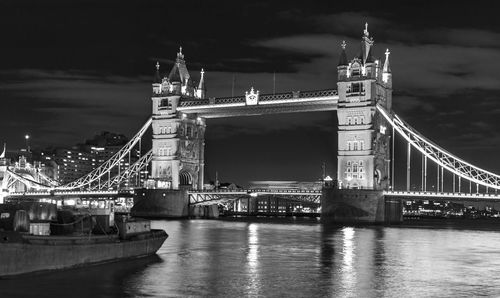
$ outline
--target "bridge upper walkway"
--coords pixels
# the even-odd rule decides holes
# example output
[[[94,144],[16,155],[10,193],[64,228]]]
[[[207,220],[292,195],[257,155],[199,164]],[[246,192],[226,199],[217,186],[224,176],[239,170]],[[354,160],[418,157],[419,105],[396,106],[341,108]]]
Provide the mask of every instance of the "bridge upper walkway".
[[[256,95],[256,99],[253,101],[248,100],[247,96],[243,96],[216,98],[211,98],[207,100],[187,101],[182,101],[177,110],[187,114],[196,113],[199,117],[210,118],[215,118],[241,116],[247,116],[269,114],[299,112],[326,111],[333,110],[337,110],[338,98],[338,93],[336,89],[326,89],[328,90],[304,91],[295,91],[284,93]]]

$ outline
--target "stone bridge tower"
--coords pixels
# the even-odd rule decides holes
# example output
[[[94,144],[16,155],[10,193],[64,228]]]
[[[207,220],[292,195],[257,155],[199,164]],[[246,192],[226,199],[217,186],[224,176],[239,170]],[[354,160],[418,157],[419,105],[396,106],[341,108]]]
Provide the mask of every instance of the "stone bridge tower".
[[[346,43],[342,42],[342,50],[338,66],[338,92],[339,96],[338,109],[338,169],[337,176],[342,188],[380,189],[388,189],[390,182],[390,137],[389,126],[375,108],[378,103],[390,111],[392,104],[392,76],[389,64],[389,50],[386,51],[384,64],[373,57],[373,50],[374,40],[369,36],[368,25],[366,24],[361,43],[361,50],[359,55],[348,62],[346,51]]]
[[[205,119],[180,113],[177,109],[181,102],[201,100],[205,98],[204,72],[202,68],[199,83],[194,83],[187,69],[181,47],[174,65],[168,75],[161,77],[159,64],[156,65],[156,75],[153,83],[152,108],[152,125],[153,133],[152,146],[153,154],[151,172],[146,187],[148,188],[177,190],[182,188],[195,189],[202,189],[204,181],[204,145]]]

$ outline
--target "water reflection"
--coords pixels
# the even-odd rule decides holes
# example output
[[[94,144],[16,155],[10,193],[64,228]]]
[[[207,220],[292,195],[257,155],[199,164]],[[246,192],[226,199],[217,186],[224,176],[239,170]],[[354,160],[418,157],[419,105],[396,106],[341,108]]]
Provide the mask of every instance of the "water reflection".
[[[166,229],[170,235],[157,256],[125,262],[9,280],[0,280],[0,297],[238,297],[252,296],[313,297],[415,297],[499,296],[500,286],[496,280],[500,273],[500,232],[494,229],[489,231],[484,226],[481,230],[459,229],[432,229],[428,227],[331,227],[312,222],[288,219],[281,221],[274,219],[256,222],[210,220],[156,221],[152,226]]]
[[[259,250],[258,225],[253,223],[248,225],[248,245],[247,264],[248,280],[247,293],[251,296],[259,296],[259,291],[260,287],[259,280],[260,278],[258,269],[259,263]]]

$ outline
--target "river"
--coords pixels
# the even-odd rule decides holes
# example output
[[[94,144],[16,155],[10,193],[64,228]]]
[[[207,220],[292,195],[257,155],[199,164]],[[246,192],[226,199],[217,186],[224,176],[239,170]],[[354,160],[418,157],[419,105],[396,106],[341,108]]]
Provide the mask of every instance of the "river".
[[[170,235],[156,256],[141,259],[0,281],[0,297],[250,297],[449,297],[500,296],[500,222],[444,222],[406,223],[400,226],[325,226],[315,219],[271,219],[251,218],[247,219],[154,221],[152,226],[165,229]]]

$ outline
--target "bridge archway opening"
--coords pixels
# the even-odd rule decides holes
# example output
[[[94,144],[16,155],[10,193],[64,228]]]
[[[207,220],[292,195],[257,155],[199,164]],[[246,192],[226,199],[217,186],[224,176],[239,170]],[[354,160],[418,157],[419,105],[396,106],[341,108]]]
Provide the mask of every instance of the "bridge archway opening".
[[[192,176],[189,172],[185,171],[182,171],[179,175],[179,185],[184,186],[192,185]]]

